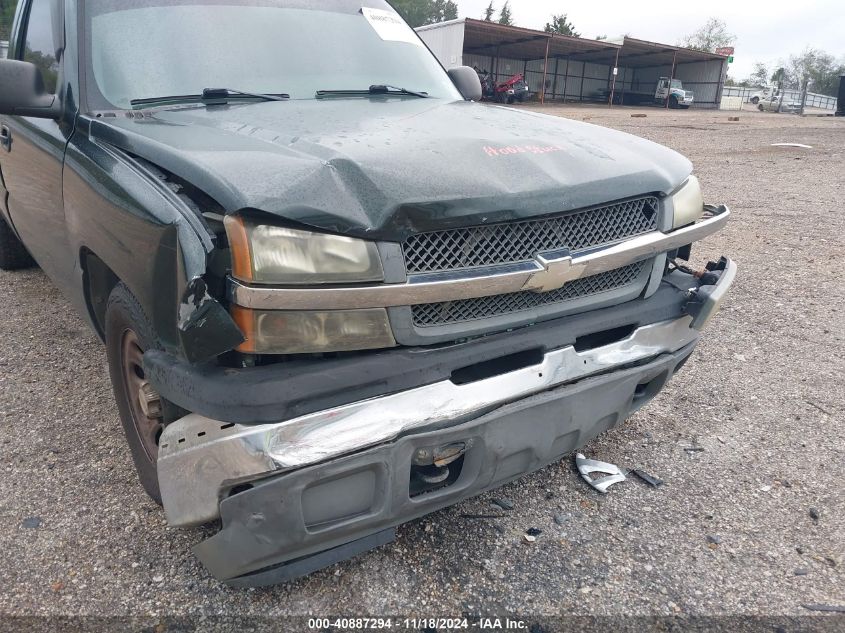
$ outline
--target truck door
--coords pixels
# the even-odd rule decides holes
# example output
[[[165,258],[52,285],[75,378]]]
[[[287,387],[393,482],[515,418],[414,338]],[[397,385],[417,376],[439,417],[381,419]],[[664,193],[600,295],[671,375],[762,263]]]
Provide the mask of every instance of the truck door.
[[[663,101],[667,98],[669,81],[665,78],[661,78],[658,82],[657,87],[655,94],[655,101]]]
[[[57,282],[71,280],[75,263],[69,251],[62,201],[62,166],[66,143],[73,129],[66,124],[55,120],[16,116],[0,115],[3,142],[0,148],[0,167],[7,192],[6,202],[10,219],[23,242],[42,268]],[[62,56],[64,44],[61,0],[21,0],[27,4],[23,8],[19,32],[15,34],[17,46],[13,45],[15,59],[31,62],[39,67],[46,89],[55,93],[63,75]]]

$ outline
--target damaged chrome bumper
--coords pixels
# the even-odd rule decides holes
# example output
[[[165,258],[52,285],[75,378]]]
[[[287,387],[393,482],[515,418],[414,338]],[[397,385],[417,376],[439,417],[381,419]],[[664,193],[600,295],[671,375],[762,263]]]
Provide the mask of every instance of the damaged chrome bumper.
[[[419,429],[360,451],[311,466],[264,477],[220,500],[221,530],[192,548],[210,574],[234,587],[266,586],[288,581],[392,541],[396,526],[495,488],[556,461],[603,432],[613,428],[655,396],[684,363],[695,347],[695,341],[677,351],[558,386],[503,405],[469,420],[431,429]],[[439,472],[424,464],[434,456],[438,456]]]
[[[480,416],[502,405],[591,376],[604,373],[680,350],[695,342],[700,334],[691,326],[692,316],[637,327],[628,337],[611,344],[579,352],[572,345],[546,353],[541,363],[467,384],[456,384],[448,380],[307,415],[279,423],[254,426],[221,423],[193,413],[168,426],[161,437],[158,470],[163,503],[169,525],[180,526],[205,523],[218,517],[220,500],[238,484],[323,462],[393,440],[405,434],[456,425]]]

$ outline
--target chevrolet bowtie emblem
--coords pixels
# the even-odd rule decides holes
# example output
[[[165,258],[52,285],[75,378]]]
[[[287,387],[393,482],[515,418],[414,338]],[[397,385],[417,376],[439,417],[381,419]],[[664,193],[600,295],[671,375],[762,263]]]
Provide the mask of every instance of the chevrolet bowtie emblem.
[[[567,282],[580,278],[584,271],[585,265],[573,265],[571,256],[568,251],[557,251],[553,253],[539,254],[535,255],[535,261],[542,269],[532,274],[523,286],[523,290],[541,293],[558,289],[564,286]]]

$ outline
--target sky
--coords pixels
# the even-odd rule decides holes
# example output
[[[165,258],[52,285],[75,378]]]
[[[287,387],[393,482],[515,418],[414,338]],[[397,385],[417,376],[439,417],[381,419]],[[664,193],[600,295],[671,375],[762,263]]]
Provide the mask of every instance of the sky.
[[[706,2],[667,0],[647,0],[640,2],[625,0],[578,1],[569,3],[544,0],[510,0],[514,23],[518,26],[541,29],[553,14],[566,13],[582,37],[594,38],[598,35],[607,35],[610,39],[625,34],[638,38],[676,45],[682,37],[693,32],[711,17],[716,17],[726,22],[729,32],[736,35],[734,63],[730,67],[729,76],[742,80],[752,73],[754,62],[761,61],[772,67],[781,59],[786,60],[790,54],[798,54],[807,46],[825,51],[840,59],[845,57],[845,4],[844,0],[760,1]],[[490,0],[456,0],[460,17],[481,18]],[[493,0],[498,12],[504,0]]]

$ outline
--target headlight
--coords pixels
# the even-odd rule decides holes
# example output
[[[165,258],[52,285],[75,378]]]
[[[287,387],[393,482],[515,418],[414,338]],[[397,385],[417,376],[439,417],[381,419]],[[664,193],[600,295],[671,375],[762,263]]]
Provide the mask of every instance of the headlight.
[[[253,310],[233,305],[232,316],[242,331],[246,340],[237,350],[245,353],[268,354],[295,354],[379,349],[396,346],[388,320],[387,312],[384,308],[316,312],[312,311],[275,311]]]
[[[700,184],[696,176],[691,175],[684,185],[672,195],[674,210],[673,225],[673,229],[689,225],[695,222],[703,216],[704,210],[704,202]]]
[[[383,272],[381,262],[375,243],[348,237],[287,228],[265,224],[236,215],[225,216],[224,222],[232,253],[232,275],[243,282],[263,284],[314,284],[383,281]]]
[[[233,214],[224,218],[231,251],[233,277],[243,282],[257,284],[304,285],[383,281],[384,275],[380,257],[375,243],[353,238],[276,226]],[[350,351],[389,348],[396,345],[386,310],[382,308],[355,310],[317,311],[255,310],[233,305],[230,312],[244,334],[245,342],[237,348],[240,352],[258,354],[295,354]]]

